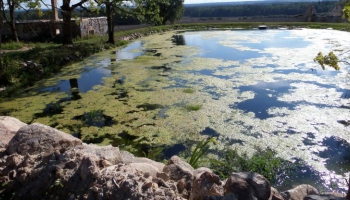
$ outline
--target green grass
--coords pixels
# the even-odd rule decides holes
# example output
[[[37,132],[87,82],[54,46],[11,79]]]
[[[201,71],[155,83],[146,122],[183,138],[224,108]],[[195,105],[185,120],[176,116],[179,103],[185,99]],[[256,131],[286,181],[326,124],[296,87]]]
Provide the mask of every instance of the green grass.
[[[201,109],[202,105],[187,105],[186,108],[188,111],[197,111]]]
[[[201,159],[206,155],[209,150],[209,147],[210,143],[217,144],[215,138],[212,137],[204,139],[197,143],[197,144],[193,152],[191,152],[188,163],[194,168],[198,168],[199,167],[201,163]]]
[[[10,41],[12,42],[3,43],[2,46],[2,50],[16,50],[20,49],[24,47],[31,47],[32,45],[32,44],[20,42],[16,43],[18,42],[14,42]]]

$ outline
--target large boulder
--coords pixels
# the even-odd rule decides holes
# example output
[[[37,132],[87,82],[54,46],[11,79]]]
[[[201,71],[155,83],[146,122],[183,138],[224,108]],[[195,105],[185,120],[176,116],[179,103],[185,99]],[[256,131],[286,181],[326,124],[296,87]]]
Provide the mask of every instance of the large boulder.
[[[194,178],[191,191],[190,200],[202,200],[204,197],[209,196],[223,196],[223,187],[219,177],[209,169],[207,168],[201,167],[203,168],[196,169],[194,172]]]
[[[169,160],[166,166],[164,166],[163,171],[165,173],[169,176],[171,180],[177,182],[177,187],[178,191],[182,196],[184,198],[189,198],[191,189],[192,187],[192,183],[193,179],[194,171],[193,167],[186,162],[177,156],[172,156]]]
[[[0,156],[0,183],[2,186],[2,194],[5,199],[15,193],[15,199],[24,197],[28,199],[140,199],[181,199],[176,186],[177,182],[170,179],[168,174],[162,172],[164,164],[158,163],[145,158],[139,158],[132,156],[126,152],[120,151],[118,147],[106,146],[101,147],[93,144],[84,144],[79,140],[69,135],[47,126],[39,124],[33,124],[21,128],[10,142],[7,148],[7,155]]]
[[[7,148],[7,153],[10,154],[16,153],[22,155],[26,155],[41,154],[41,156],[46,156],[53,153],[57,150],[63,152],[70,147],[81,145],[82,141],[74,137],[73,136],[57,130],[48,126],[36,123],[30,125],[24,126],[20,128],[14,137],[10,141]]]
[[[310,195],[314,195],[314,194],[318,195],[319,193],[317,189],[310,185],[306,184],[302,184],[290,190],[289,190],[282,192],[281,193],[281,194],[284,199],[285,200],[303,200],[306,196]]]
[[[259,174],[251,172],[241,172],[239,173],[233,172],[230,177],[229,176],[224,187],[224,194],[232,193],[236,196],[238,200],[267,200],[270,198],[271,192],[271,187],[269,182],[266,178]]]
[[[284,200],[280,193],[275,189],[276,188],[271,187],[271,195],[269,199],[270,200]]]
[[[0,148],[6,148],[9,142],[20,128],[28,124],[26,124],[15,118],[7,116],[0,116]]]
[[[164,170],[163,169],[165,165],[162,163],[157,162],[147,158],[137,157],[136,157],[132,154],[126,151],[122,151],[120,152],[122,157],[122,162],[126,164],[133,163],[146,163],[152,165],[157,168],[160,172]]]
[[[323,195],[310,195],[306,196],[303,200],[346,200],[346,198],[344,197],[340,197],[330,194],[325,194]]]

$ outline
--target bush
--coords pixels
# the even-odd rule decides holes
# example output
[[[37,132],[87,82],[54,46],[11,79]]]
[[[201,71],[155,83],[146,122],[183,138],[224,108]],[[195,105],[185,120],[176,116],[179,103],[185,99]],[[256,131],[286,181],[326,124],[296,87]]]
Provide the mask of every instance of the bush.
[[[285,169],[285,166],[289,163],[281,158],[277,157],[275,151],[269,148],[263,150],[262,148],[256,147],[256,151],[250,159],[246,152],[239,154],[237,149],[232,149],[226,148],[223,152],[222,158],[218,160],[210,160],[210,167],[215,173],[219,174],[222,178],[226,178],[233,172],[246,171],[246,172],[250,171],[261,174],[271,182],[274,182],[277,178],[278,173],[283,169]]]

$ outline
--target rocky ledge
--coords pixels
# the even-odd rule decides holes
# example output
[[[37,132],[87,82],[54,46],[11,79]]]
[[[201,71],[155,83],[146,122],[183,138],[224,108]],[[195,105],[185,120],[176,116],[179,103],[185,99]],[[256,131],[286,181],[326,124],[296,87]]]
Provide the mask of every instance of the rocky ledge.
[[[309,185],[301,185],[293,189],[279,193],[276,189],[272,188],[268,180],[261,175],[251,172],[232,173],[228,179],[223,181],[208,168],[202,168],[194,169],[187,163],[177,156],[173,156],[165,165],[146,158],[136,157],[125,151],[121,151],[118,147],[106,146],[101,147],[93,144],[85,144],[80,140],[72,136],[45,125],[37,123],[28,125],[13,117],[0,117],[0,199],[116,199],[160,199],[223,200],[287,200],[346,199],[330,195],[320,195],[316,189]]]

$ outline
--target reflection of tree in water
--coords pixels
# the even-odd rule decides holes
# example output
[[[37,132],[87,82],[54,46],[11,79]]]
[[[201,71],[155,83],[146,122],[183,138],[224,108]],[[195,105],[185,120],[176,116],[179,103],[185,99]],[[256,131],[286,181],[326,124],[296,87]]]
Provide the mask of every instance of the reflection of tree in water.
[[[350,99],[350,90],[345,90],[347,91],[344,91],[341,97],[342,98],[346,99]]]
[[[77,100],[81,99],[81,95],[80,97],[79,93],[78,80],[75,78],[71,79],[69,79],[70,86],[71,88],[70,93],[71,91],[71,100]]]
[[[185,39],[183,35],[173,35],[172,41],[177,45],[186,45]]]
[[[323,139],[322,145],[327,147],[326,149],[320,152],[319,151],[319,156],[323,158],[327,158],[326,165],[327,169],[332,170],[339,174],[342,174],[350,170],[350,144],[345,140],[341,138],[335,136],[331,136],[331,137]]]

